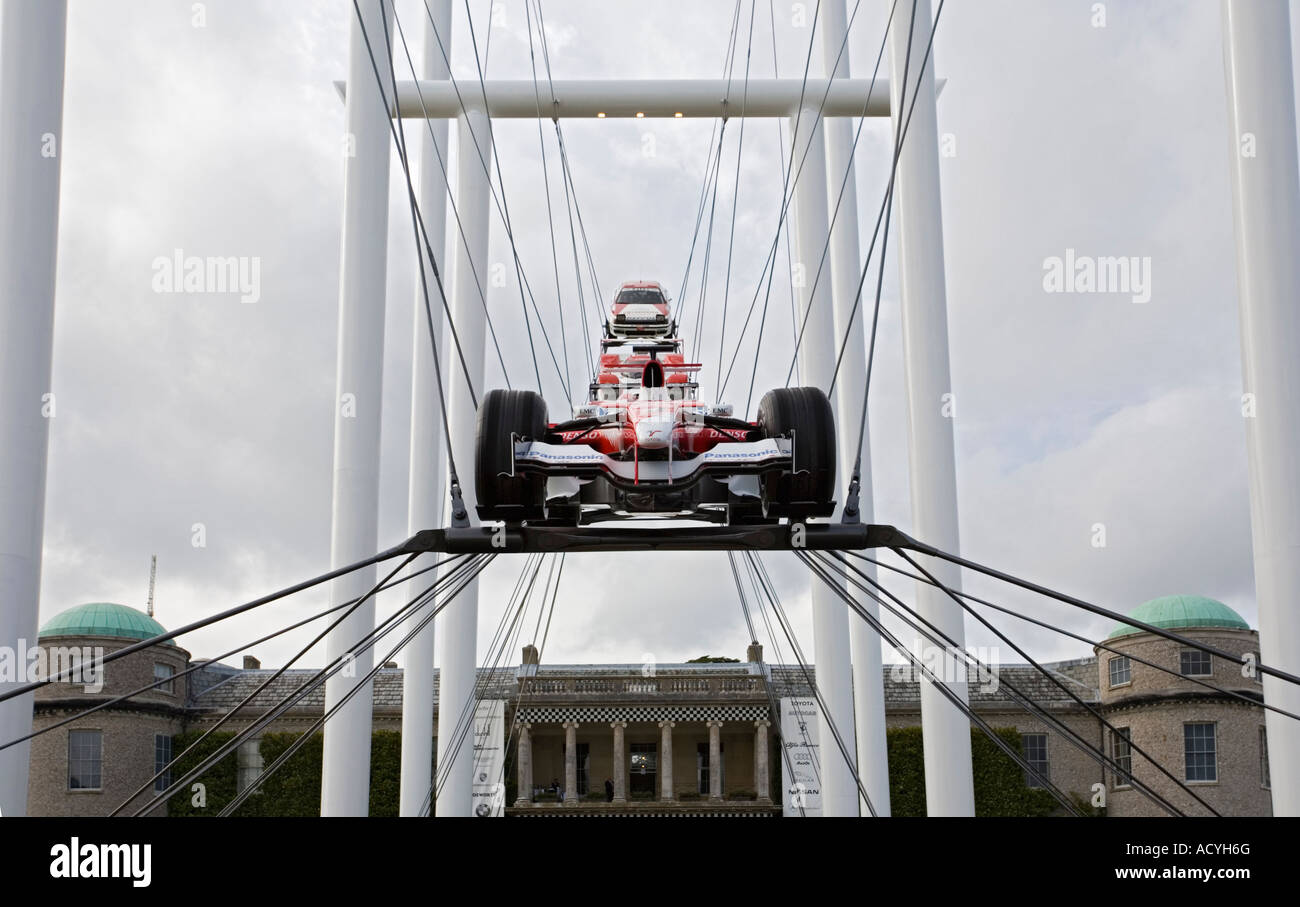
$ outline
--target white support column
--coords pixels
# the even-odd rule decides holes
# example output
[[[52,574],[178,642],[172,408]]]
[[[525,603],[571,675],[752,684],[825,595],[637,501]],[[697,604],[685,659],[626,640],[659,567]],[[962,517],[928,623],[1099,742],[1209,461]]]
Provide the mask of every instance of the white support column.
[[[563,805],[570,806],[575,806],[580,799],[577,778],[577,751],[576,732],[579,722],[570,720],[562,723],[565,731],[565,773]]]
[[[720,734],[722,722],[717,720],[706,721],[709,735],[709,797],[712,802],[722,802],[722,752]]]
[[[486,327],[478,286],[488,287],[486,275],[490,222],[490,185],[483,161],[491,161],[492,134],[489,120],[480,108],[472,107],[458,119],[457,204],[466,242],[456,243],[450,305],[466,363],[480,399],[485,392],[483,373]],[[467,816],[472,814],[472,774],[473,768],[472,703],[476,673],[478,607],[477,580],[465,587],[440,617],[441,663],[439,698],[438,771],[442,781],[436,809],[439,816]],[[450,349],[448,359],[457,364],[449,369],[449,420],[460,487],[471,521],[475,522],[474,454],[477,414],[457,358]],[[455,726],[468,707],[470,714],[465,743],[456,748]]]
[[[37,641],[49,421],[54,412],[51,382],[62,129],[66,10],[65,0],[8,0],[3,5],[0,52],[0,440],[0,644],[20,652],[20,640],[33,647]],[[0,810],[5,817],[26,815],[30,748],[25,742],[0,751]],[[9,741],[32,732],[33,696],[29,694],[0,703],[0,741]]]
[[[1244,389],[1254,400],[1254,416],[1246,419],[1255,578],[1262,663],[1300,674],[1300,484],[1295,457],[1300,444],[1300,265],[1300,180],[1297,173],[1296,121],[1288,4],[1226,0],[1222,3],[1229,117]],[[1300,816],[1300,722],[1271,711],[1265,717],[1274,816]],[[1263,681],[1265,703],[1292,712],[1300,711],[1300,687],[1265,674]]]
[[[920,91],[907,130],[897,170],[894,220],[897,225],[909,434],[909,461],[912,491],[912,536],[950,552],[958,552],[958,525],[948,340],[933,53],[921,72],[932,21],[930,0],[903,0],[897,5],[890,29],[891,101],[895,137],[908,121],[913,97]],[[972,816],[974,812],[969,720],[930,683],[921,680],[921,699],[927,810],[929,816]],[[962,610],[943,591],[918,582],[916,592],[917,611],[963,648],[965,643]],[[926,568],[954,591],[960,588],[960,570],[945,562],[927,559]],[[942,661],[951,681],[948,688],[966,701],[967,686],[962,665],[951,659]],[[908,65],[908,32],[913,14],[916,22]],[[899,95],[905,67],[907,71],[906,100],[900,104]]]
[[[438,388],[423,289],[417,274],[412,332],[412,388],[408,515],[408,533],[443,525],[446,465]],[[435,626],[431,621],[407,644],[403,680],[402,746],[400,792],[400,815],[419,816],[425,805],[432,780]],[[448,122],[443,118],[411,123],[406,132],[420,150],[418,198],[430,247],[438,257],[439,270],[445,269],[446,188],[437,157],[447,158]],[[425,18],[422,79],[447,79],[450,75],[437,37],[450,54],[451,0],[430,0],[431,21]],[[443,331],[445,320],[434,277],[422,245],[416,249],[429,294],[429,305],[445,383],[448,379]],[[405,632],[412,630],[433,608],[433,602],[410,615]],[[406,596],[415,595],[415,589],[403,589]],[[412,569],[420,569],[425,565],[417,560]],[[425,574],[429,583],[437,575]]]
[[[858,224],[857,190],[853,162],[853,121],[840,116],[826,121],[828,196],[832,211],[838,199],[839,213],[831,233],[830,270],[834,308],[834,332],[838,344],[847,341],[836,383],[836,401],[840,496],[835,519],[841,519],[854,458],[861,454],[859,511],[861,522],[871,522],[873,506],[869,429],[864,431],[860,449],[856,440],[865,383],[865,320],[868,307],[861,305],[850,326],[862,265]],[[859,616],[849,615],[856,748],[859,776],[877,816],[889,816],[890,806],[881,646],[880,637]],[[850,75],[848,48],[840,55],[847,31],[845,0],[822,0],[822,47],[829,76],[846,80]],[[852,586],[847,590],[864,609],[878,619],[879,607],[874,599]],[[859,814],[868,817],[871,813],[864,799],[859,805]],[[862,563],[860,568],[874,578],[874,565]],[[829,73],[839,54],[839,64]]]
[[[385,305],[390,137],[389,115],[380,96],[364,38],[354,14],[351,21],[349,54],[346,123],[352,153],[345,161],[344,221],[341,259],[335,427],[331,564],[338,567],[374,554],[378,547],[378,501]],[[322,778],[321,812],[322,816],[367,816],[372,716],[371,683],[367,684],[325,724]],[[332,660],[348,653],[375,625],[373,596],[338,626],[327,638],[327,658]],[[351,671],[338,673],[326,683],[325,706],[328,711],[373,667],[374,649],[356,655]],[[391,8],[380,0],[360,0],[371,46],[377,49],[389,99],[394,91],[382,59],[384,24]],[[366,594],[378,580],[374,566],[335,580],[330,587],[332,606]]]
[[[672,721],[659,721],[658,725],[661,731],[660,755],[658,768],[660,783],[660,801],[669,802],[675,800],[675,792],[673,774],[673,732],[676,722]]]
[[[795,185],[793,204],[796,229],[796,256],[806,275],[805,287],[800,291],[800,311],[808,313],[799,352],[799,363],[805,385],[829,389],[837,349],[830,279],[812,282],[828,236],[827,183],[825,137],[816,106],[808,106],[790,123],[796,169],[802,158],[804,166]],[[831,730],[832,721],[849,753],[853,757],[854,725],[848,613],[845,603],[821,579],[811,578],[816,684],[826,707],[819,725],[823,814],[827,816],[858,816],[858,800],[853,764],[845,760]]]

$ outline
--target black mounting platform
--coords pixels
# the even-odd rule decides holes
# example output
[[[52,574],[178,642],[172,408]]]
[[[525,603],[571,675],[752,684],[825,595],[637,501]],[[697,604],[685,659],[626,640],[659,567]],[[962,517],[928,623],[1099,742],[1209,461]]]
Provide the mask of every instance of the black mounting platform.
[[[489,526],[420,531],[397,550],[401,553],[434,552],[455,554],[478,553],[594,552],[668,550],[739,550],[766,551],[801,550],[862,550],[876,548],[903,548],[925,552],[929,548],[889,525],[826,523],[795,523],[746,526],[680,526],[664,528],[633,528],[624,526],[544,527]]]

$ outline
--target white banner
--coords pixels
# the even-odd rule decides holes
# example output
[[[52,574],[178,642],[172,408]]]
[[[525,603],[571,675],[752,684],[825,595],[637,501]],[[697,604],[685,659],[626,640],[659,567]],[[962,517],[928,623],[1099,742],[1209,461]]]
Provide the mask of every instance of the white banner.
[[[822,816],[819,736],[820,714],[816,698],[789,697],[780,699],[781,716],[780,723],[783,752],[781,770],[783,781],[783,816]]]
[[[473,815],[483,817],[504,816],[505,799],[504,766],[504,726],[505,700],[480,701],[477,706],[473,731],[474,760],[473,767]]]

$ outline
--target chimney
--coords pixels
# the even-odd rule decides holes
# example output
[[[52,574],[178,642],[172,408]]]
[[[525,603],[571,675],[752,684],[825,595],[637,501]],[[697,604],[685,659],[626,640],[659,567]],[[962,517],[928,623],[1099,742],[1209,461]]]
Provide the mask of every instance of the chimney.
[[[747,648],[746,656],[749,663],[761,663],[763,660],[763,646],[754,640]]]
[[[383,664],[383,669],[388,670],[398,669],[398,661],[388,661]]]
[[[261,668],[260,661],[255,657],[251,655],[245,655],[243,658],[243,668],[246,670],[257,670]]]
[[[523,646],[523,659],[522,663],[525,665],[539,665],[539,653],[536,647],[531,644]]]

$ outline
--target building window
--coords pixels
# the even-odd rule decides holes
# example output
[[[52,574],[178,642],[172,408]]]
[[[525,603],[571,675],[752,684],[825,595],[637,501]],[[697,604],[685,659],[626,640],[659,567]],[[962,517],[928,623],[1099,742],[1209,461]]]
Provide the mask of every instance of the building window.
[[[154,772],[157,777],[154,783],[154,789],[156,793],[161,793],[170,787],[172,781],[170,767],[172,759],[172,737],[168,735],[155,734],[155,755]]]
[[[658,753],[656,743],[629,743],[631,771],[629,781],[629,791],[634,794],[653,794],[656,786]]]
[[[1267,736],[1265,726],[1259,727],[1259,741],[1261,786],[1266,789],[1271,789],[1271,778],[1269,769]]]
[[[586,796],[590,791],[590,756],[588,743],[577,743],[576,755],[578,796]]]
[[[1030,768],[1038,772],[1041,778],[1027,771],[1026,776],[1026,784],[1032,788],[1040,788],[1045,786],[1044,779],[1048,779],[1048,765],[1047,734],[1021,734],[1022,746],[1025,758]]]
[[[1132,781],[1131,771],[1132,767],[1131,732],[1130,727],[1115,728],[1112,734],[1112,758],[1117,767],[1114,782],[1114,787],[1122,787],[1129,786]]]
[[[1180,673],[1184,676],[1212,676],[1211,654],[1195,649],[1185,649],[1180,652]]]
[[[1108,662],[1109,686],[1114,687],[1131,683],[1131,664],[1128,656],[1120,655],[1110,658]]]
[[[68,789],[73,790],[100,790],[102,786],[102,730],[71,730],[68,737]]]
[[[1185,765],[1185,780],[1189,781],[1212,782],[1217,781],[1216,741],[1214,722],[1184,723]]]
[[[170,665],[161,663],[155,663],[153,669],[153,676],[156,683],[158,682],[157,691],[170,694],[174,692],[174,683],[173,679],[175,672],[174,668]]]

